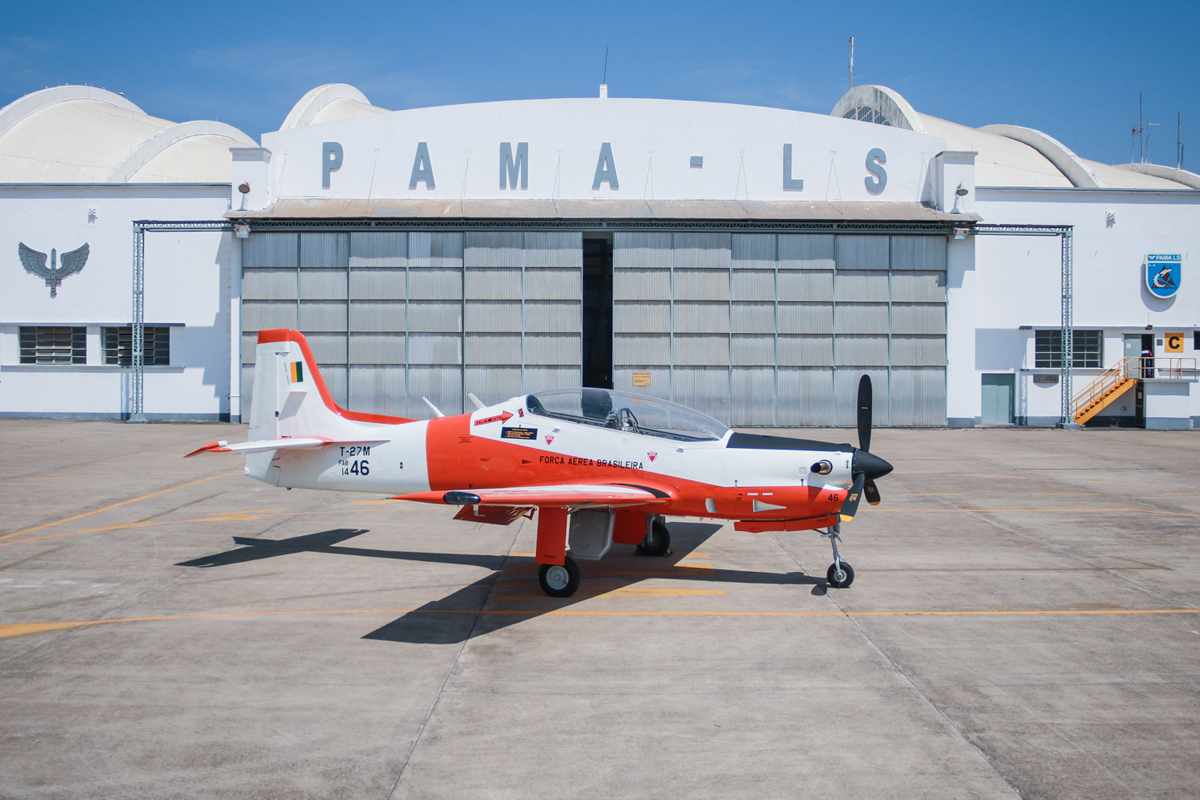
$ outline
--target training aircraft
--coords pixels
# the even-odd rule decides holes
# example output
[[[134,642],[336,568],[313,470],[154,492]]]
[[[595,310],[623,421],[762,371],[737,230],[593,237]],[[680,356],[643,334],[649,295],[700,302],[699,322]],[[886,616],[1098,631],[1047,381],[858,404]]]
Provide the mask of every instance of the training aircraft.
[[[893,471],[890,463],[869,452],[872,421],[872,391],[868,375],[859,380],[857,413],[859,446],[737,432],[705,414],[658,398],[604,389],[556,390],[520,396],[461,415],[443,416],[420,420],[349,411],[334,402],[303,333],[276,328],[258,333],[248,442],[212,441],[186,455],[234,453],[246,456],[245,474],[280,487],[387,493],[392,499],[458,506],[457,520],[504,525],[537,514],[536,553],[540,586],[548,596],[569,597],[578,589],[581,575],[577,560],[601,560],[615,543],[635,546],[645,556],[666,556],[671,549],[667,515],[733,520],[735,530],[749,532],[816,530],[831,541],[833,560],[826,574],[828,585],[844,589],[854,581],[854,569],[838,553],[841,523],[853,519],[863,495],[871,505],[880,503],[875,480]]]

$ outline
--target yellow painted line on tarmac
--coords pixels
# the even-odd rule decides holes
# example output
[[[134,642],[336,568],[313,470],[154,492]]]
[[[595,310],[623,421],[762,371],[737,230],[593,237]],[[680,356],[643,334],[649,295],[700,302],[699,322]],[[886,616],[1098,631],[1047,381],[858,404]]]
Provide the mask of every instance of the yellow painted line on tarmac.
[[[1200,512],[1179,512],[1127,506],[1113,507],[1083,506],[1079,507],[1031,506],[995,507],[981,507],[963,506],[951,508],[942,508],[923,506],[906,507],[894,505],[890,507],[882,506],[872,509],[872,513],[882,512],[888,513],[943,514],[961,514],[965,512],[986,513],[1026,513],[1049,514],[1103,514],[1126,513],[1154,516],[1200,517]]]
[[[226,471],[195,479],[180,482],[134,497],[124,499],[92,510],[71,515],[6,533],[0,535],[0,543],[11,541],[20,537],[63,525],[147,500],[151,498],[235,474],[240,474],[241,469]]]
[[[46,541],[84,534],[100,534],[125,530],[147,528],[165,524],[163,515],[149,519],[134,521],[48,534],[34,537],[27,541]],[[268,509],[260,511],[238,512],[227,512],[177,520],[171,520],[171,524],[208,524],[258,520],[283,514],[279,509]]]
[[[723,597],[727,594],[724,590],[714,589],[659,588],[649,587],[624,587],[596,596],[600,598],[623,597],[627,596],[646,597]]]
[[[213,621],[252,621],[272,617],[292,617],[380,615],[397,615],[416,612],[421,614],[455,616],[621,618],[725,618],[824,619],[851,618],[964,618],[1006,620],[1058,618],[1126,618],[1200,615],[1200,608],[1080,609],[937,610],[933,609],[881,610],[664,610],[553,608],[496,609],[448,609],[397,607],[323,609],[286,609],[232,612],[204,612],[71,621],[0,624],[0,639],[97,626],[153,622]]]

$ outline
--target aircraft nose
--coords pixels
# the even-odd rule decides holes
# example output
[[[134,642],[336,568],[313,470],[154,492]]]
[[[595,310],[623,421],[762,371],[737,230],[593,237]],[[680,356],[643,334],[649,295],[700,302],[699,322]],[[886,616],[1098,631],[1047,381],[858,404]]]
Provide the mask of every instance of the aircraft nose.
[[[862,472],[867,479],[876,479],[884,476],[893,471],[893,466],[885,460],[867,451],[859,449],[854,452],[852,464],[852,471],[856,473]]]

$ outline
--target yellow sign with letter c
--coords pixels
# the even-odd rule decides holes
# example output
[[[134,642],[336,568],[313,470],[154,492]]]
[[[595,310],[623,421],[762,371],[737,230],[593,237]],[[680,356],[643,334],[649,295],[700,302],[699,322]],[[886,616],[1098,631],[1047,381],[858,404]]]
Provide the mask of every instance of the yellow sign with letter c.
[[[1164,351],[1167,353],[1183,353],[1185,336],[1184,332],[1166,332],[1164,335]]]

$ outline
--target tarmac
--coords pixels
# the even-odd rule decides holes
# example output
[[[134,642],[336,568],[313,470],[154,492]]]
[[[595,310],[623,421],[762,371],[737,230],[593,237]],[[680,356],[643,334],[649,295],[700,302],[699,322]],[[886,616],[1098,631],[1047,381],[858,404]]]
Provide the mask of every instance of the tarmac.
[[[2,798],[650,798],[1195,798],[1200,791],[1200,435],[1185,432],[1016,430],[876,430],[872,448],[897,468],[878,483],[884,500],[844,528],[843,555],[858,572],[851,589],[827,588],[828,542],[810,533],[753,535],[698,520],[672,520],[673,553],[664,558],[639,557],[621,545],[603,562],[584,562],[582,590],[567,601],[546,598],[535,585],[533,522],[504,527],[455,522],[448,508],[397,503],[378,496],[277,490],[242,477],[237,456],[180,457],[208,439],[244,437],[240,426],[3,421],[0,429],[0,793]],[[803,436],[846,441],[853,431],[808,431]]]

